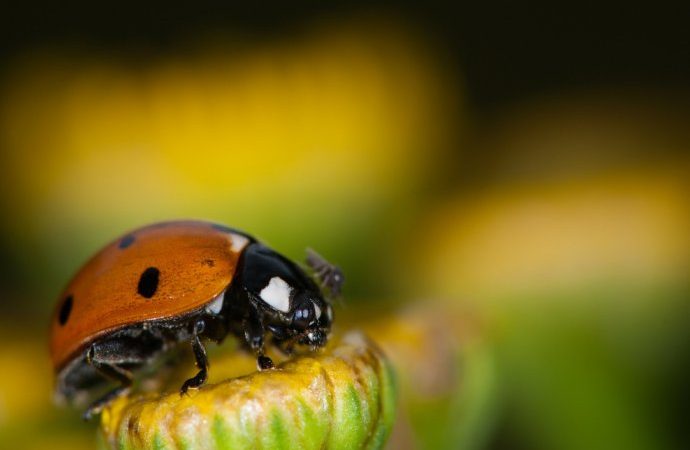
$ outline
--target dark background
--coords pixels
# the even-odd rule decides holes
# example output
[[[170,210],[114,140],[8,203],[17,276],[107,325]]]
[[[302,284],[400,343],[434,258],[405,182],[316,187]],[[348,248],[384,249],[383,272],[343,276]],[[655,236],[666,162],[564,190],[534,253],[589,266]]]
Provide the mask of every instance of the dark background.
[[[146,58],[156,54],[179,51],[202,36],[226,33],[250,36],[278,36],[299,33],[302,26],[312,20],[364,12],[375,14],[395,15],[421,28],[447,49],[451,59],[448,63],[462,67],[471,106],[476,110],[486,111],[504,103],[565,88],[598,86],[669,89],[680,86],[687,87],[690,79],[690,6],[685,2],[462,2],[452,5],[442,2],[329,2],[328,6],[315,2],[263,2],[259,5],[249,5],[241,1],[231,5],[176,5],[168,2],[136,5],[119,2],[105,6],[20,3],[7,7],[0,20],[2,56],[6,60],[38,46],[67,44],[93,50],[121,51]]]

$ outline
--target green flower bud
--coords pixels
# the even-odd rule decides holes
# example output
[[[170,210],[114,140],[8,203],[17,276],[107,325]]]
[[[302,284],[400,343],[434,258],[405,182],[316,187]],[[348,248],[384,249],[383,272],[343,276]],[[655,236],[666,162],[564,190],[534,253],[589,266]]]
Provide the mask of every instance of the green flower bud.
[[[360,333],[352,331],[341,338],[334,337],[323,352],[302,355],[278,365],[276,369],[212,382],[182,397],[177,391],[162,394],[154,393],[119,398],[103,411],[101,418],[102,444],[107,448],[128,449],[290,449],[378,449],[384,445],[393,423],[395,410],[395,385],[392,369],[380,350]],[[212,360],[215,370],[217,362],[221,373],[224,365],[232,365],[237,358],[247,361],[253,357],[242,352],[228,352]]]

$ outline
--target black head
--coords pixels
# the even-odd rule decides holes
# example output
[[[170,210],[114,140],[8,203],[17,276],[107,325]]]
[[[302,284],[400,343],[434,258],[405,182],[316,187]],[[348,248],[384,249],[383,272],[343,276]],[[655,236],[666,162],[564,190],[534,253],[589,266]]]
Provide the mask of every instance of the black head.
[[[264,324],[273,334],[276,341],[293,341],[297,343],[317,347],[325,345],[333,317],[331,305],[324,297],[315,282],[296,264],[273,250],[259,243],[253,243],[245,249],[242,262],[238,268],[237,280],[241,283],[249,298],[263,314]]]

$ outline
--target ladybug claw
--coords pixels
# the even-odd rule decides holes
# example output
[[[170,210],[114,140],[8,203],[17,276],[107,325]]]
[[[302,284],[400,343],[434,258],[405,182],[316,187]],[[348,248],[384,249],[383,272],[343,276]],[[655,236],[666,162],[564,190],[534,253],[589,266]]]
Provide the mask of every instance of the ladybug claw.
[[[92,420],[94,416],[100,413],[100,410],[96,410],[95,408],[91,407],[90,406],[82,415],[82,420],[83,420],[87,422]]]
[[[259,370],[261,371],[274,369],[276,367],[275,366],[271,358],[264,355],[260,355],[257,359],[257,365]]]
[[[180,389],[180,395],[182,396],[187,395],[189,388],[196,389],[202,386],[205,382],[207,378],[207,374],[205,369],[203,369],[195,376],[185,381]]]
[[[191,380],[187,380],[181,387],[179,392],[181,397],[189,395],[188,390],[189,392],[189,388],[193,388],[197,390],[198,386],[193,386],[188,382]]]

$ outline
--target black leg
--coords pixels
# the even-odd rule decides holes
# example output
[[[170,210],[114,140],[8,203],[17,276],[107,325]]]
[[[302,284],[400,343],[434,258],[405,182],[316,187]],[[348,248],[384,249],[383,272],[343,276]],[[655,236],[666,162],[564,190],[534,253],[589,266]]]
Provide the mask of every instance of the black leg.
[[[182,395],[186,394],[189,388],[198,388],[206,382],[209,363],[208,362],[206,350],[201,341],[199,336],[204,330],[205,324],[203,320],[199,320],[195,325],[191,343],[197,366],[200,370],[195,376],[185,381],[180,390],[180,394]]]
[[[87,353],[87,362],[106,378],[112,379],[121,383],[119,387],[109,392],[91,404],[87,409],[83,415],[84,420],[89,420],[95,415],[101,412],[104,407],[116,398],[129,392],[132,382],[132,373],[120,367],[98,359],[96,346],[92,346]]]
[[[270,357],[264,355],[264,341],[265,329],[260,316],[256,308],[251,307],[249,316],[243,321],[245,339],[250,348],[257,356],[257,365],[260,370],[274,369],[274,365]]]

